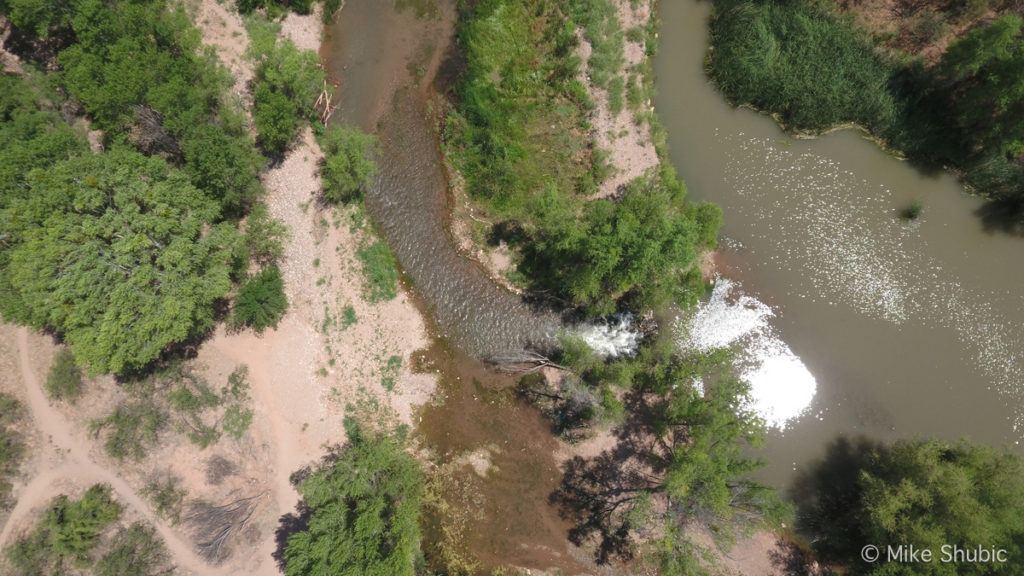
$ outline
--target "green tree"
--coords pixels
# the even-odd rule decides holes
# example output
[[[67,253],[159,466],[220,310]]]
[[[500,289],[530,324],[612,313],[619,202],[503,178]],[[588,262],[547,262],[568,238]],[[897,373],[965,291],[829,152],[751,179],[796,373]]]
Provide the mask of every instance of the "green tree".
[[[155,359],[169,346],[200,334],[214,326],[213,305],[228,293],[231,257],[239,240],[236,231],[228,224],[210,225],[219,213],[218,205],[192,186],[186,177],[161,160],[122,150],[98,155],[87,155],[60,162],[49,170],[34,172],[29,179],[30,194],[7,209],[4,223],[14,242],[7,271],[20,301],[12,318],[36,327],[54,329],[65,337],[76,358],[95,371],[118,373],[141,368]]]
[[[259,332],[270,327],[275,327],[287,310],[288,302],[284,290],[283,278],[280,271],[275,265],[261,271],[243,283],[235,300],[232,318],[232,322],[236,327],[247,326]]]
[[[595,315],[608,314],[615,310],[618,300],[628,296],[637,308],[661,305],[671,299],[690,300],[694,295],[685,293],[692,281],[697,241],[712,238],[717,232],[717,218],[701,213],[702,222],[695,222],[692,211],[685,203],[685,190],[668,168],[659,173],[651,173],[630,183],[622,199],[617,202],[602,199],[588,203],[580,220],[554,198],[537,212],[542,215],[542,229],[536,240],[527,247],[526,270],[541,288],[552,290]]]
[[[350,126],[329,127],[320,141],[324,156],[321,172],[323,183],[323,197],[331,203],[348,202],[358,199],[366,189],[376,172],[376,165],[373,159],[373,154],[376,143],[375,137]]]
[[[310,513],[307,528],[289,537],[284,553],[285,573],[289,576],[327,575],[336,576],[412,576],[420,553],[419,519],[424,491],[424,480],[418,462],[403,450],[401,442],[395,437],[366,434],[351,426],[350,443],[327,459],[324,465],[299,484],[299,490]]]
[[[257,133],[257,142],[269,155],[280,156],[295,137],[303,121],[316,119],[314,104],[324,85],[324,73],[315,52],[298,49],[292,41],[285,39],[263,47],[264,41],[257,47],[266,51],[256,55],[258,62],[255,74],[254,103],[253,115]]]
[[[1015,574],[1024,561],[1024,461],[1014,454],[987,447],[933,440],[898,441],[891,446],[841,440],[829,447],[827,458],[798,481],[800,529],[810,538],[821,560],[847,567],[850,575],[948,575]],[[937,561],[943,545],[1006,549],[1007,563],[865,563],[861,558],[861,548],[868,543],[882,547],[904,545],[933,550]]]

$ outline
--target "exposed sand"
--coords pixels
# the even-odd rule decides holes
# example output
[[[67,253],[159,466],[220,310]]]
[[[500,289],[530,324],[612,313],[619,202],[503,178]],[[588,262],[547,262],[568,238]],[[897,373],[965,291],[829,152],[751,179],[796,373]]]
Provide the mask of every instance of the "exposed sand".
[[[0,69],[3,73],[22,74],[23,70],[20,59],[16,55],[12,54],[4,49],[7,39],[11,33],[9,21],[4,16],[0,15]]]
[[[610,153],[608,159],[613,169],[613,174],[603,182],[594,198],[610,197],[616,194],[624,185],[658,165],[659,159],[647,124],[640,121],[625,104],[617,114],[610,109],[608,91],[595,85],[590,81],[588,61],[593,49],[580,28],[576,30],[579,43],[577,52],[584,64],[581,68],[581,78],[596,105],[591,117],[593,129],[592,135],[598,146]],[[638,26],[644,26],[651,17],[651,0],[640,1],[634,11],[629,0],[616,0],[618,15],[623,32]],[[625,74],[630,70],[642,66],[646,54],[644,46],[627,38],[624,42],[625,63],[620,74]],[[651,108],[651,103],[647,102],[641,105]]]

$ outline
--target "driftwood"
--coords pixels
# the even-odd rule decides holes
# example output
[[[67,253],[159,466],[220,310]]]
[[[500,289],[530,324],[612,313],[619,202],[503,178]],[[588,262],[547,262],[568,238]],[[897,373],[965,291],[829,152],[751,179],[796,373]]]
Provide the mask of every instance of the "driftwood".
[[[231,555],[231,543],[234,537],[242,532],[248,524],[261,499],[266,495],[265,491],[255,495],[238,498],[219,506],[204,500],[198,500],[191,503],[185,521],[189,528],[198,554],[205,560],[215,565],[221,563]]]
[[[511,374],[527,374],[535,372],[547,367],[563,371],[570,371],[566,367],[556,363],[549,358],[539,353],[527,350],[495,354],[488,359],[488,364],[500,372]]]
[[[332,105],[332,97],[333,90],[330,90],[325,80],[321,92],[314,104],[314,108],[317,112],[320,119],[323,124],[326,124],[334,112],[338,105]]]

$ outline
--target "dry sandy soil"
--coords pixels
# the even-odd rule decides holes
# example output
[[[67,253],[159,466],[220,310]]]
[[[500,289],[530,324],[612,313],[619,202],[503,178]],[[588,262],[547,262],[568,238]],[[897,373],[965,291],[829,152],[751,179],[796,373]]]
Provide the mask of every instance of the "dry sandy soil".
[[[591,83],[588,68],[592,48],[581,29],[577,29],[577,36],[579,40],[578,53],[584,64],[581,68],[581,80],[586,85],[595,105],[591,120],[593,127],[593,137],[600,148],[610,152],[609,161],[613,169],[612,175],[603,182],[594,198],[612,196],[623,186],[659,163],[659,159],[647,124],[642,122],[625,106],[616,114],[610,109],[608,91]],[[651,0],[640,1],[634,9],[628,0],[618,0],[616,4],[618,9],[618,17],[623,31],[646,25],[652,14]],[[645,49],[642,44],[625,39],[624,53],[625,61],[622,73],[641,65],[645,57]],[[648,102],[644,106],[650,107],[652,103]]]
[[[308,128],[284,160],[264,173],[265,200],[272,214],[286,223],[290,230],[282,263],[290,309],[277,328],[258,335],[250,332],[228,333],[222,328],[200,348],[193,365],[218,389],[237,366],[247,365],[254,419],[247,436],[237,441],[225,438],[205,451],[193,446],[181,432],[169,431],[141,463],[119,463],[108,457],[88,429],[89,420],[106,414],[125,394],[110,377],[89,380],[83,399],[75,407],[48,402],[41,387],[56,348],[51,338],[10,326],[0,328],[0,389],[14,393],[28,407],[33,425],[27,436],[32,450],[14,494],[18,502],[2,526],[0,548],[31,527],[39,509],[60,492],[75,493],[96,482],[109,483],[132,517],[144,518],[157,528],[182,572],[202,575],[279,574],[273,555],[279,516],[293,512],[299,497],[289,480],[290,474],[321,459],[327,447],[345,442],[342,420],[349,404],[376,402],[397,421],[412,423],[415,405],[425,402],[434,391],[435,377],[410,372],[412,354],[430,343],[425,321],[404,290],[392,301],[372,305],[363,299],[362,276],[355,252],[371,234],[350,211],[327,210],[317,205],[319,148]],[[180,476],[190,498],[222,503],[241,495],[257,497],[257,508],[246,528],[233,540],[234,554],[215,567],[197,556],[187,521],[175,526],[156,516],[140,491],[156,472]],[[240,101],[247,104],[252,68],[244,56],[249,41],[239,16],[215,0],[205,0],[194,6],[195,21],[206,44],[212,47],[235,78],[234,90]],[[322,21],[318,13],[304,17],[288,16],[281,29],[302,48],[318,48]],[[207,466],[214,456],[229,461],[234,469],[226,478],[210,479]],[[346,326],[342,320],[346,306],[355,312],[356,323]]]

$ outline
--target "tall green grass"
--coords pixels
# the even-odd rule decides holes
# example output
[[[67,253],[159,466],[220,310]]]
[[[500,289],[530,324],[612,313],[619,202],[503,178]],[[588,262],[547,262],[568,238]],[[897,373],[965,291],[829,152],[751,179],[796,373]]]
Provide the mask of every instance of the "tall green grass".
[[[872,130],[886,130],[897,118],[898,105],[889,88],[894,69],[875,54],[869,41],[847,23],[828,13],[799,1],[774,3],[744,0],[719,0],[716,4],[711,26],[711,38],[714,49],[710,52],[709,72],[725,94],[735,103],[747,103],[779,115],[783,123],[791,129],[817,131],[845,122],[855,122]]]

